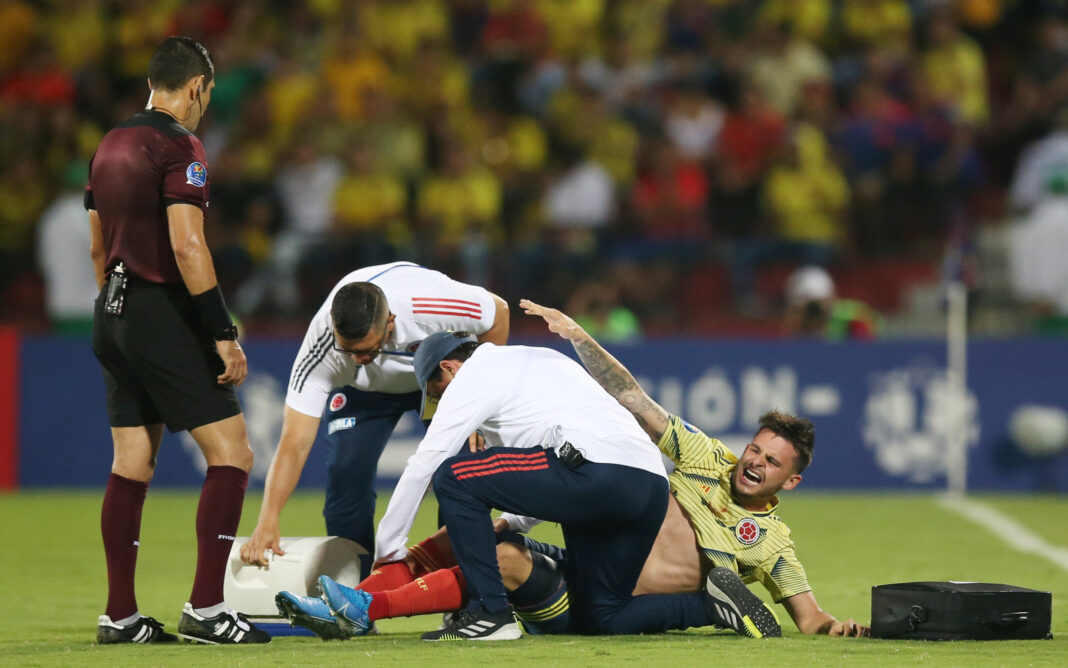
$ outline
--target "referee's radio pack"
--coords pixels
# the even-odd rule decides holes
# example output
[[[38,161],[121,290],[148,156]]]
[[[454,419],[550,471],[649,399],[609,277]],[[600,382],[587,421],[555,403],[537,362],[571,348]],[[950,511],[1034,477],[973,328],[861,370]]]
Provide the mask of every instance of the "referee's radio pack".
[[[278,555],[268,552],[268,568],[244,564],[240,556],[240,548],[249,540],[240,536],[235,541],[230,553],[224,584],[224,600],[232,608],[247,615],[258,626],[272,635],[303,635],[304,628],[290,626],[280,615],[275,604],[275,595],[282,589],[303,596],[319,596],[317,580],[320,575],[327,575],[339,583],[352,587],[356,586],[360,579],[359,557],[368,553],[363,547],[348,539],[337,537],[318,537],[280,538],[280,546],[286,554]]]
[[[871,637],[922,640],[954,640],[1051,639],[1051,593],[1009,585],[951,581],[947,582],[916,582],[881,585],[872,587]]]

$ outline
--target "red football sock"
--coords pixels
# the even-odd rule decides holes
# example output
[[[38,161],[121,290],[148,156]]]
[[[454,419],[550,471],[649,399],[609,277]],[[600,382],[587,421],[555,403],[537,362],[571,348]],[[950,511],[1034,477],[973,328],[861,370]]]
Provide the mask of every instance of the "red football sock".
[[[396,589],[411,582],[415,579],[405,562],[393,562],[384,564],[374,569],[369,576],[359,583],[355,588],[371,593]]]
[[[223,602],[223,589],[225,570],[238,527],[249,474],[239,468],[231,466],[209,466],[197,509],[196,526],[198,545],[198,556],[196,572],[189,602],[195,608],[207,608]]]
[[[409,548],[409,556],[415,561],[418,566],[415,573],[416,577],[456,565],[454,561],[450,562],[436,542],[434,537],[430,537]]]
[[[108,581],[108,597],[106,613],[113,621],[124,619],[138,611],[135,594],[135,572],[143,505],[149,484],[125,478],[112,472],[108,480],[101,511],[101,531],[106,557]]]
[[[466,585],[459,566],[448,569],[438,570],[427,574],[398,589],[374,593],[368,612],[371,620],[415,615],[456,610],[463,606],[466,592]]]

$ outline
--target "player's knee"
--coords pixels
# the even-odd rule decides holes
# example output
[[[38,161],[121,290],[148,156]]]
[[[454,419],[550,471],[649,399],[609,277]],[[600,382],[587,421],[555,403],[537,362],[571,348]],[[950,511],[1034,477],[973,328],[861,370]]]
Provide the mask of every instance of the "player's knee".
[[[136,462],[122,461],[115,459],[112,466],[111,471],[114,474],[130,480],[145,483],[150,483],[154,475],[155,465],[155,460]]]
[[[239,415],[193,429],[190,433],[198,444],[209,466],[230,466],[242,469],[247,473],[252,467],[254,456],[247,433],[243,415]]]
[[[529,579],[532,569],[532,564],[530,552],[526,547],[512,543],[503,542],[496,545],[497,560],[503,583],[506,589],[513,591],[517,589]]]
[[[208,449],[203,449],[208,466],[228,466],[242,469],[247,473],[251,470],[254,459],[254,455],[249,443],[246,439],[244,442],[236,441],[227,443],[219,447]]]
[[[225,457],[227,461],[226,465],[240,468],[247,473],[250,471],[254,462],[254,453],[247,440],[242,444],[235,444],[227,450]]]

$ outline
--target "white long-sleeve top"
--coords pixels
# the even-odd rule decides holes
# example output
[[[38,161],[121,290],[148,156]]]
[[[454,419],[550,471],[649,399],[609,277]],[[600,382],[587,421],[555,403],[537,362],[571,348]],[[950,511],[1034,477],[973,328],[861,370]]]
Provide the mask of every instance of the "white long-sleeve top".
[[[433,474],[442,463],[465,447],[468,435],[480,428],[488,446],[519,448],[542,446],[555,449],[569,441],[588,461],[635,467],[667,478],[660,454],[631,414],[597,384],[580,365],[563,354],[546,348],[519,346],[496,346],[482,344],[462,366],[444,392],[433,420],[417,451],[410,457],[379,526],[376,541],[376,561],[393,561],[405,557],[408,533]]]
[[[332,388],[349,385],[361,390],[397,394],[419,390],[413,368],[413,353],[419,342],[434,332],[447,330],[468,331],[477,336],[483,334],[492,327],[496,313],[496,306],[490,293],[483,288],[455,281],[444,274],[409,262],[399,262],[359,269],[345,276],[333,289],[311,322],[292,368],[286,399],[286,405],[306,415],[321,417]],[[333,322],[330,311],[335,293],[346,284],[363,281],[374,283],[383,290],[390,310],[395,316],[393,333],[384,341],[383,350],[370,364],[359,365],[349,356],[334,350]]]

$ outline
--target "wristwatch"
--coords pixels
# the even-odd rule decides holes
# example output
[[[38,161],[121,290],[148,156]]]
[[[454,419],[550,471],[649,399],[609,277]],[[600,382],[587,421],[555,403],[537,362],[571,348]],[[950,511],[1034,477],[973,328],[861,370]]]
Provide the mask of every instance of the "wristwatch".
[[[239,334],[238,329],[236,325],[232,324],[214,335],[213,339],[217,341],[237,341]]]

